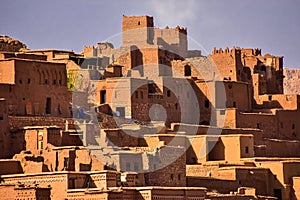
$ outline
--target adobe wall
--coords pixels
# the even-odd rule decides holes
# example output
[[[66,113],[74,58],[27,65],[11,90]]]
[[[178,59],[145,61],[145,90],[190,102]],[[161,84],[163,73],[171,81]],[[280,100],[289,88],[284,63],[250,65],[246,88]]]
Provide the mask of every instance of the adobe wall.
[[[105,129],[107,130],[103,130],[101,137],[105,137],[105,138],[107,141],[107,145],[111,146],[124,147],[134,147],[138,146],[139,142],[139,130],[137,131],[128,130],[123,131],[122,129]]]
[[[188,55],[187,33],[187,29],[185,28],[181,28],[178,26],[175,28],[167,28],[169,27],[162,29],[154,28],[154,44],[160,45],[166,50],[173,53],[177,54],[182,57],[187,57]]]
[[[122,23],[122,44],[124,45],[137,44],[148,44],[146,43],[152,44],[153,42],[153,27],[154,25],[153,21],[153,17],[145,16],[124,16],[123,14]]]
[[[0,98],[0,127],[2,127],[0,130],[0,158],[9,158],[9,153],[11,145],[10,144],[10,135],[8,134],[9,132],[9,125],[8,113],[7,104],[6,100]]]
[[[227,193],[227,194],[238,189],[239,185],[238,181],[234,180],[225,180],[212,178],[204,177],[193,177],[189,176],[191,177],[187,177],[187,186],[190,187],[200,187],[198,186],[204,187],[208,189],[208,191],[216,191],[222,193]]]
[[[5,199],[46,199],[50,199],[51,188],[47,187],[29,186],[24,187],[20,186],[10,185],[0,185],[0,193],[2,198]]]
[[[275,108],[279,108],[287,110],[297,110],[300,102],[299,97],[297,94],[274,94],[272,95],[260,95],[255,98],[256,102],[257,105],[254,107],[259,108],[268,109]]]
[[[241,160],[241,158],[253,157],[254,153],[254,146],[253,148],[254,142],[252,135],[223,135],[218,137],[208,136],[195,136],[190,138],[191,147],[187,150],[187,163],[205,163],[209,161],[225,160],[228,162],[237,162]],[[214,145],[212,148],[209,143],[213,143]]]
[[[273,195],[273,189],[270,181],[272,177],[269,171],[269,169],[265,168],[258,168],[250,167],[252,168],[240,167],[230,167],[226,168],[221,168],[219,171],[219,177],[223,179],[235,180],[238,181],[239,185],[245,187],[249,187],[256,188],[256,193],[260,195]]]
[[[230,50],[227,48],[223,51],[222,49],[216,50],[218,49],[214,49],[211,55],[209,55],[213,60],[213,61],[217,67],[219,72],[224,80],[241,81],[242,79],[243,66],[241,62],[241,50],[239,49],[234,48]]]
[[[147,173],[145,173],[145,184],[148,186],[155,186],[155,185],[167,187],[182,187],[186,186],[186,157],[185,153],[182,152],[182,149],[169,148],[169,149],[164,151],[160,151],[160,156],[159,154],[160,162],[158,163],[154,161],[155,160],[149,162],[149,163],[154,166],[150,166],[150,170],[155,170],[155,171]],[[170,163],[168,166],[161,168],[163,163]],[[170,159],[174,159],[175,158],[179,157],[175,161],[171,163],[170,162]],[[156,166],[153,165],[156,163]],[[157,170],[154,169],[157,168]]]
[[[37,183],[42,187],[48,187],[48,185],[51,185],[51,194],[52,198],[57,199],[58,199],[66,197],[68,185],[68,175],[66,174],[38,174],[34,175],[30,175],[12,176],[3,176],[4,183],[11,184],[18,184],[18,182],[20,182],[26,185],[33,185]]]
[[[288,162],[268,161],[266,162],[258,162],[257,164],[265,168],[269,168],[275,178],[273,180],[272,186],[276,189],[281,189],[282,195],[282,199],[290,199],[291,193],[292,195],[291,191],[290,184],[292,184],[292,177],[297,176],[299,176],[300,171],[299,170],[299,162],[287,161]]]
[[[300,83],[299,79],[300,75],[300,70],[296,68],[284,68],[283,71],[284,77],[285,75],[284,82],[284,93],[287,94],[300,94],[300,90],[299,87]]]
[[[214,164],[207,165],[197,164],[187,164],[186,167],[186,174],[187,178],[192,177],[217,177],[218,175],[218,170],[220,167],[218,163]]]
[[[293,186],[293,190],[291,198],[293,200],[299,199],[300,197],[300,178],[298,177],[294,177],[292,178]]]
[[[1,68],[6,65],[9,67],[5,70],[14,74],[14,81],[15,85],[13,85],[3,94],[7,101],[10,115],[46,115],[66,117],[70,116],[68,101],[65,95],[67,93],[66,72],[66,68],[64,64],[58,63],[41,62],[24,60],[11,60],[7,61],[1,61]],[[47,98],[51,98],[48,101]],[[48,102],[46,107],[47,100]]]
[[[8,159],[10,160],[0,160],[0,175],[11,174],[16,174],[23,173],[23,171],[19,160],[12,160]]]
[[[9,123],[9,125],[12,130],[15,130],[19,128],[19,127],[32,126],[57,126],[62,129],[65,129],[66,121],[67,119],[69,126],[69,128],[74,124],[74,120],[70,118],[65,118],[51,117],[33,116],[29,117],[23,116],[10,116],[8,117]]]
[[[239,113],[237,117],[237,127],[246,128],[254,128],[263,130],[263,137],[265,138],[288,139],[293,140],[298,138],[299,128],[296,126],[299,122],[298,114],[299,115],[298,111],[292,110],[277,110],[272,113]]]
[[[1,60],[0,63],[0,82],[3,84],[14,84],[16,82],[15,77],[15,69],[14,64],[15,66],[15,61],[13,60],[5,61]],[[6,93],[2,94],[3,95]]]
[[[263,133],[263,137],[270,138],[278,138],[278,120],[274,114],[268,113],[238,113],[237,120],[237,127],[246,128],[260,129],[264,131]]]

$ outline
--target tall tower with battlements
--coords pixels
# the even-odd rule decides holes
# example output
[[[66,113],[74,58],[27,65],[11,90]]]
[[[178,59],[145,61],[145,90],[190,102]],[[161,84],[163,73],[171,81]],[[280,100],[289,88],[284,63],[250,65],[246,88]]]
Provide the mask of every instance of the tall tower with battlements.
[[[147,16],[127,16],[123,15],[122,24],[122,43],[124,46],[131,45],[140,45],[153,44],[154,34],[153,29],[154,25],[153,21],[153,17]]]

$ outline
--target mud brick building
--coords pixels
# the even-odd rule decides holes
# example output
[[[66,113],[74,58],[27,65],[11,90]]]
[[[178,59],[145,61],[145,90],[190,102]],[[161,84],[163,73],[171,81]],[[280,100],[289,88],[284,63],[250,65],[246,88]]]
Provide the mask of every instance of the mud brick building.
[[[221,49],[214,48],[210,54],[205,56],[198,50],[189,50],[187,28],[177,27],[156,28],[152,16],[122,16],[122,44],[118,48],[108,41],[100,42],[95,46],[84,46],[81,55],[72,51],[48,49],[40,50],[28,50],[24,44],[9,48],[7,42],[0,47],[0,157],[5,159],[0,159],[0,195],[8,199],[194,199],[297,199],[300,195],[300,127],[299,94],[284,94],[284,81],[283,56],[263,55],[260,48],[249,49],[237,47]],[[285,72],[286,76],[294,78],[293,73]]]

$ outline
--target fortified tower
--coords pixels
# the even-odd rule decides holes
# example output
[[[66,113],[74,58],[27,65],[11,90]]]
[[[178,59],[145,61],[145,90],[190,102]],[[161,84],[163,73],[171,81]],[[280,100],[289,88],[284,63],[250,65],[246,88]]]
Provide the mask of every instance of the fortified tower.
[[[123,15],[122,24],[122,43],[124,46],[129,45],[138,45],[153,44],[154,34],[153,29],[154,25],[153,21],[153,17],[147,16],[127,16]]]

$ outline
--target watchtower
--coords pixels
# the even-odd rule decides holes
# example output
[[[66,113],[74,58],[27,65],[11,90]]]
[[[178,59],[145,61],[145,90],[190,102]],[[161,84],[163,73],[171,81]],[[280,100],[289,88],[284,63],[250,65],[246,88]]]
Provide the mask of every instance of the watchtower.
[[[130,45],[149,44],[153,44],[154,33],[153,30],[154,25],[153,21],[153,17],[147,16],[127,16],[123,15],[122,24],[122,41],[123,45]]]

